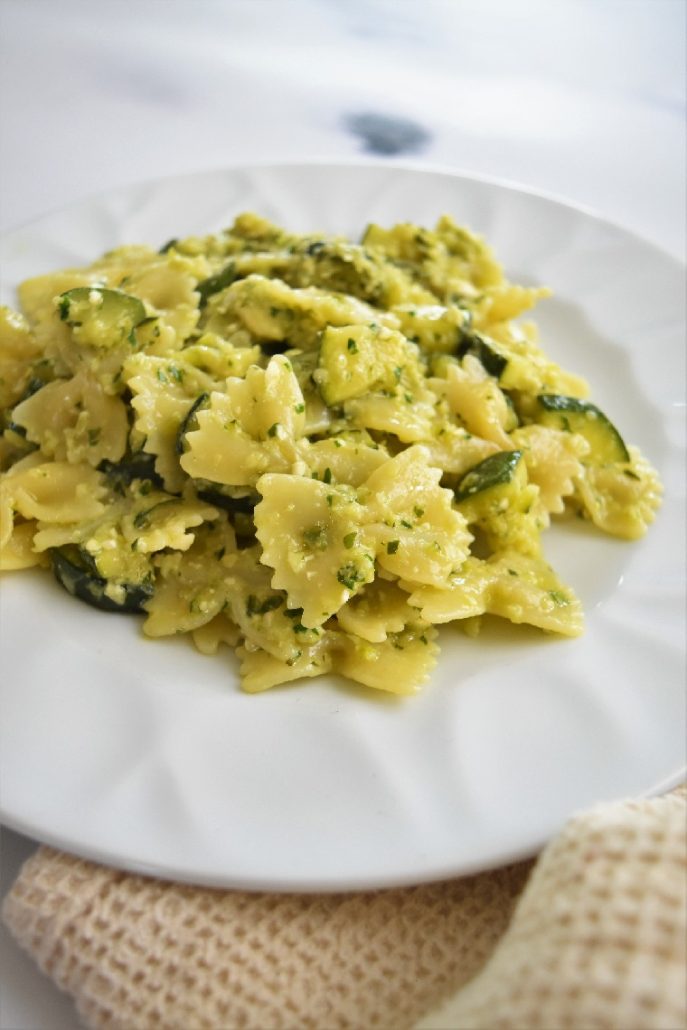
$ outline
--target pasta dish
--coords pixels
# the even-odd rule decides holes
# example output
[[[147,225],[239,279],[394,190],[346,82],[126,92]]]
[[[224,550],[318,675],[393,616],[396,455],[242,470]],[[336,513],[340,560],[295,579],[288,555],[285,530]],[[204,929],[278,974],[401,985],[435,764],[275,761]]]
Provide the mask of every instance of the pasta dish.
[[[542,540],[554,517],[581,517],[605,533],[633,541],[645,532],[661,502],[659,475],[589,398],[587,382],[546,357],[533,324],[520,318],[549,292],[509,282],[486,242],[444,215],[433,230],[410,224],[367,227],[360,244],[318,234],[295,235],[253,214],[243,214],[223,233],[170,241],[159,251],[144,245],[121,246],[87,266],[29,279],[19,287],[20,312],[0,308],[0,566],[6,572],[44,565],[71,595],[107,612],[141,612],[146,637],[188,634],[200,652],[214,655],[223,643],[237,650],[243,689],[256,693],[281,683],[333,672],[378,690],[411,695],[427,680],[438,657],[438,627],[448,622],[475,636],[484,617],[494,616],[572,638],[583,631],[583,611],[572,585],[562,582],[543,556]]]

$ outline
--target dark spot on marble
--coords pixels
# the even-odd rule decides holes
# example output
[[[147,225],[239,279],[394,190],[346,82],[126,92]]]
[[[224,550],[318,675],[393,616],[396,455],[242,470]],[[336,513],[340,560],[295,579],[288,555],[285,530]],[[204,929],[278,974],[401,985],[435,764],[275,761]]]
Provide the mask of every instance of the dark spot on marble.
[[[370,112],[362,112],[345,115],[344,122],[346,129],[361,140],[364,152],[387,156],[419,152],[427,146],[431,139],[431,133],[418,123],[409,119]]]

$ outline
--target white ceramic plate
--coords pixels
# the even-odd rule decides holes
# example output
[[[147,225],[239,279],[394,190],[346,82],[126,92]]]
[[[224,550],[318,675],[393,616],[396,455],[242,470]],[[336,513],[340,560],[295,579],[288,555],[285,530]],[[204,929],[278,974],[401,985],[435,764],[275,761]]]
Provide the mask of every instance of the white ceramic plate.
[[[550,284],[556,295],[537,309],[543,342],[555,359],[592,380],[594,399],[659,468],[667,500],[647,538],[628,545],[580,525],[553,528],[547,535],[547,556],[582,597],[587,613],[586,636],[569,642],[522,628],[491,626],[475,641],[447,627],[439,666],[422,695],[403,701],[353,687],[341,680],[307,681],[258,696],[239,693],[234,656],[203,657],[184,641],[144,642],[137,619],[103,614],[69,599],[44,572],[9,575],[2,580],[1,808],[3,820],[20,831],[77,853],[131,869],[218,886],[307,890],[391,886],[470,872],[532,853],[576,810],[599,801],[657,791],[679,781],[684,762],[683,343],[683,275],[678,263],[641,240],[587,213],[543,197],[454,175],[381,165],[312,165],[245,168],[183,176],[111,192],[12,232],[2,245],[3,301],[12,303],[15,283],[30,275],[84,262],[125,241],[161,244],[171,237],[224,228],[240,210],[253,209],[297,231],[321,229],[358,236],[369,220],[431,223],[444,211],[488,237],[515,281]]]

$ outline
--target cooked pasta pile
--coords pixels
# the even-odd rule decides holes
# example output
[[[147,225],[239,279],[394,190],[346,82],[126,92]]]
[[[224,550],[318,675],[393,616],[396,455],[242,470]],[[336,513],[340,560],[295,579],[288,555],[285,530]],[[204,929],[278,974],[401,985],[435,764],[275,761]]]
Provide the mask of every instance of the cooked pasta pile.
[[[145,246],[121,246],[89,266],[30,279],[19,288],[22,315],[3,308],[0,317],[0,406],[3,410],[0,557],[4,571],[48,565],[68,592],[106,611],[143,611],[147,637],[189,633],[200,652],[213,654],[223,642],[237,649],[243,689],[253,692],[333,671],[373,688],[404,694],[416,692],[437,661],[437,625],[454,621],[474,635],[485,613],[571,637],[583,631],[581,602],[545,561],[540,541],[553,516],[572,511],[608,533],[633,540],[644,533],[661,500],[657,473],[589,400],[585,381],[553,364],[538,345],[534,325],[514,321],[548,292],[508,283],[486,243],[444,216],[432,231],[409,224],[368,227],[361,244],[319,235],[294,236],[251,213],[220,234],[172,241],[158,252]]]

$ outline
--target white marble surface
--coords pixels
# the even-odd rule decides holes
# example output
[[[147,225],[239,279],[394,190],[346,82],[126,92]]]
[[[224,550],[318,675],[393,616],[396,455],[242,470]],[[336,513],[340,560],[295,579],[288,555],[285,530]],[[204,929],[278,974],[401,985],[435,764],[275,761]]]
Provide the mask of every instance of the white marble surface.
[[[378,150],[390,161],[397,157],[497,177],[568,198],[627,226],[683,259],[685,246],[685,4],[680,0],[415,0],[99,0],[1,0],[0,11],[0,229],[5,230],[91,193],[145,178],[257,160],[320,157],[343,159]],[[69,1030],[79,1025],[72,1003],[47,981],[1,930],[0,935],[0,1030]],[[36,844],[6,829],[2,834],[2,895]]]

